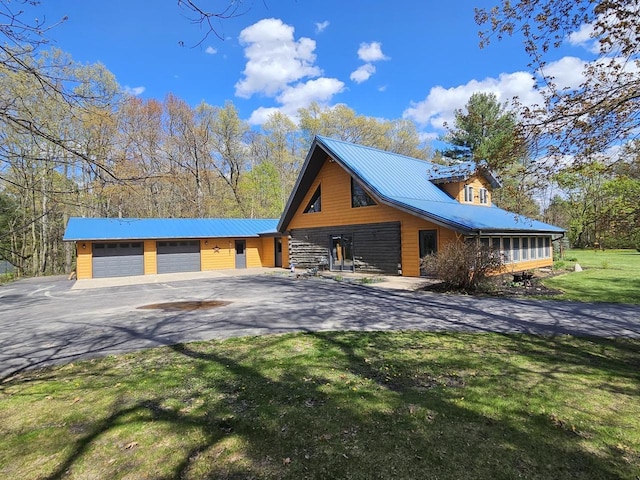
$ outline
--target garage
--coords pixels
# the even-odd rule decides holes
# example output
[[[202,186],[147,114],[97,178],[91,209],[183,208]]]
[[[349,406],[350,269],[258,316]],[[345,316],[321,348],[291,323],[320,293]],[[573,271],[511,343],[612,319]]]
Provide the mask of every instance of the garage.
[[[157,273],[163,273],[192,272],[201,270],[200,243],[198,240],[184,240],[180,241],[157,241]]]
[[[92,269],[94,278],[99,278],[144,275],[143,248],[143,242],[109,242],[107,243],[94,243],[93,248]]]

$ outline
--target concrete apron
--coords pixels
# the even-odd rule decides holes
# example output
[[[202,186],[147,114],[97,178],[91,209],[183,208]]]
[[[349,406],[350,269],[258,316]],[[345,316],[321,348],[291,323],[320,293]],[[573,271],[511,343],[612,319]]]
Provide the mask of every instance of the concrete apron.
[[[187,272],[147,275],[88,279],[76,280],[70,290],[98,289],[123,286],[186,281],[197,279],[208,279],[223,278],[253,275],[280,275],[298,279],[309,277],[305,270],[297,270],[293,274],[289,269],[279,268],[248,268],[246,269],[235,269],[194,272]],[[318,276],[339,281],[344,281],[356,284],[360,283],[383,288],[405,290],[416,290],[435,281],[423,278],[392,276],[382,276],[374,274],[370,274],[343,272],[318,272]]]

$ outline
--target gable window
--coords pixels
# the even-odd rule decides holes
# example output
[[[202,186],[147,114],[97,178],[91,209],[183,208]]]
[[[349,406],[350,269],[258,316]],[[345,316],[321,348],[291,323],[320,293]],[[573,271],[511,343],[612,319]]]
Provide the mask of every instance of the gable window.
[[[464,201],[467,202],[473,202],[473,186],[469,185],[465,185],[464,188]]]
[[[319,185],[310,200],[307,206],[304,211],[304,213],[315,213],[321,211],[321,189]]]
[[[351,202],[352,208],[362,207],[367,206],[376,205],[376,203],[366,191],[351,177]]]
[[[488,202],[488,194],[487,189],[483,188],[480,188],[479,191],[479,199],[481,204],[487,204]]]

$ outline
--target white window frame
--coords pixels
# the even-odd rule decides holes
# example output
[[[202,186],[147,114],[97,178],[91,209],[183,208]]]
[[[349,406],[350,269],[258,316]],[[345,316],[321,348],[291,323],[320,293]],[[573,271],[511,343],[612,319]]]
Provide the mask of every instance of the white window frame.
[[[481,204],[488,204],[488,192],[486,188],[480,188],[479,191],[479,200]]]
[[[472,203],[473,201],[473,186],[471,185],[465,185],[464,188],[464,201],[468,203]]]

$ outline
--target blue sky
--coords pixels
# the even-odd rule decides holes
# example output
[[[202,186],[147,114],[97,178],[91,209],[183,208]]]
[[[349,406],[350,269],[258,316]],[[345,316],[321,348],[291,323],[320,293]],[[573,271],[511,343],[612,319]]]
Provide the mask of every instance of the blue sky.
[[[244,3],[239,7],[242,14],[220,22],[217,27],[222,40],[211,34],[203,40],[206,30],[191,22],[188,11],[178,7],[176,0],[116,0],[104,1],[72,0],[44,1],[24,16],[36,16],[50,24],[67,15],[68,20],[46,33],[52,45],[72,55],[74,60],[84,63],[101,62],[113,73],[121,86],[141,98],[163,99],[170,92],[194,106],[203,101],[213,105],[223,105],[226,100],[233,101],[243,119],[260,126],[275,108],[295,118],[295,111],[313,101],[329,106],[344,103],[359,114],[387,119],[406,118],[415,121],[427,139],[443,133],[442,122],[451,120],[455,108],[462,108],[474,91],[495,92],[503,102],[516,95],[527,104],[539,100],[520,39],[506,39],[481,50],[478,45],[478,27],[474,21],[474,6],[492,7],[498,0],[455,0],[443,1],[421,0],[390,1],[372,0],[259,0]],[[578,85],[583,59],[589,56],[586,39],[576,34],[562,51],[555,52],[556,61],[549,66],[563,84]],[[223,0],[199,0],[199,5],[209,8],[228,4]]]

